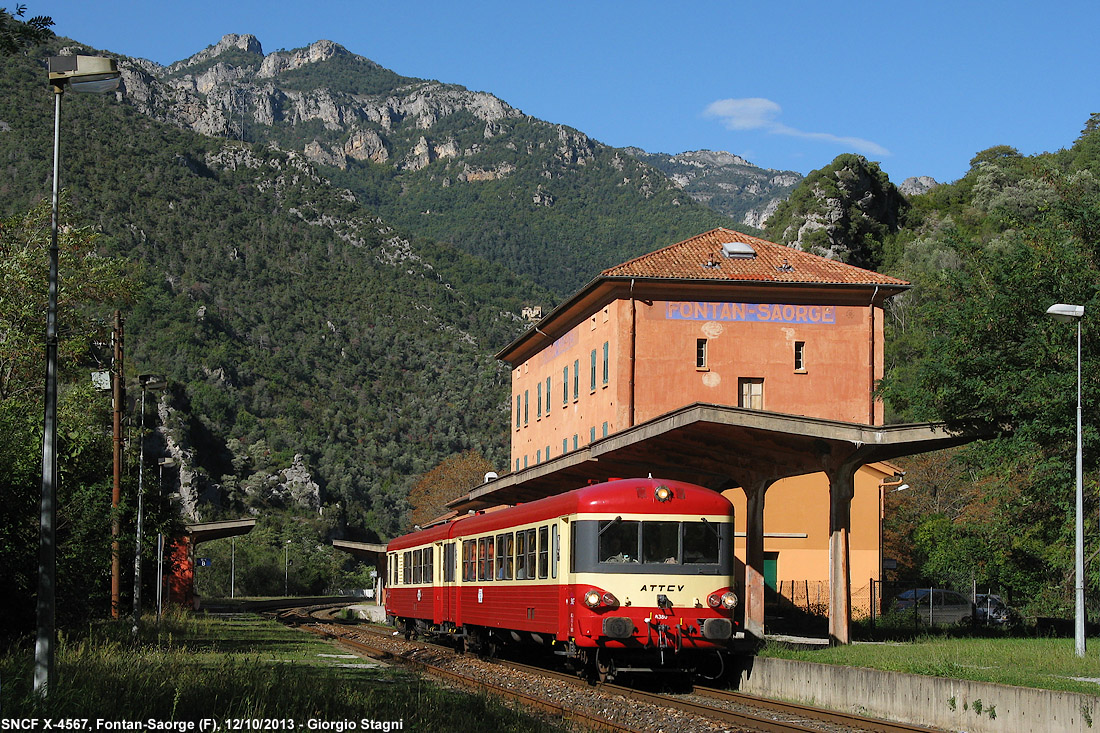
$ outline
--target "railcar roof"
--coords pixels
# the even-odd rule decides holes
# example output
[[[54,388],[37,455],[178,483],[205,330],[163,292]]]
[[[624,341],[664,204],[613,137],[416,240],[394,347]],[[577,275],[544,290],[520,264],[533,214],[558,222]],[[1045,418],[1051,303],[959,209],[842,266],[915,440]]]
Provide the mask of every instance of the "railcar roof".
[[[723,515],[733,512],[730,503],[719,493],[706,488],[685,482],[652,478],[639,479],[624,479],[596,484],[497,511],[467,515],[452,521],[393,539],[387,547],[390,551],[413,547],[464,535],[476,534],[494,529],[526,524],[577,513],[622,513],[664,515],[673,514]],[[666,486],[673,490],[673,498],[667,503],[657,502],[654,491],[660,486]],[[640,505],[639,499],[649,498],[649,502]]]

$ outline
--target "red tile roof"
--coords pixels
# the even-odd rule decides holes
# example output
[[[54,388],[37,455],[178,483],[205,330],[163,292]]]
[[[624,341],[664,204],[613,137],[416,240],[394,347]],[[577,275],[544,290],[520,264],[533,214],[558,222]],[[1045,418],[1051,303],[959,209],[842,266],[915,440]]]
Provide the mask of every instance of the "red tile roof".
[[[718,228],[602,271],[601,277],[713,280],[799,284],[839,284],[908,287],[908,282],[754,237],[730,229]],[[723,243],[748,244],[755,252],[755,258],[731,258],[723,255]]]

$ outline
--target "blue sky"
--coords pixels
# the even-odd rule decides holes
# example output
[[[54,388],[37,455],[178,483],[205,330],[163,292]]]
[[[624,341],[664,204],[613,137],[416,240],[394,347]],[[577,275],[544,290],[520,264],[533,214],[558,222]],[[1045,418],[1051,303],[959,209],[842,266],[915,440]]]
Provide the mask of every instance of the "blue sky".
[[[111,3],[23,0],[30,15],[52,15],[56,32],[99,49],[167,64],[194,54],[229,33],[254,34],[268,53],[328,39],[403,75],[435,79],[491,93],[532,116],[577,128],[605,144],[672,153],[698,149],[727,150],[763,167],[809,172],[850,151],[878,161],[896,184],[910,176],[929,175],[944,183],[963,176],[975,152],[1004,143],[1030,155],[1071,146],[1092,112],[1100,111],[1100,59],[1094,35],[1100,26],[1100,3],[1073,0],[1064,2],[862,2],[671,2],[667,1],[530,3],[523,0],[462,2],[407,0],[294,2],[246,0],[117,0]]]

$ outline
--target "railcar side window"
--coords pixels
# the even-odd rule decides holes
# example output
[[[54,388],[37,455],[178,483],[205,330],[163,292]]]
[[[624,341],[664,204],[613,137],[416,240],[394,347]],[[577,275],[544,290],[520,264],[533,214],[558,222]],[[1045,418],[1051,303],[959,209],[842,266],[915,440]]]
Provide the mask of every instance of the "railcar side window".
[[[548,578],[549,560],[549,545],[548,540],[549,534],[549,530],[548,526],[543,526],[538,529],[539,554],[538,557],[538,578],[543,579]]]
[[[537,553],[536,542],[536,530],[534,528],[526,530],[527,548],[527,559],[528,577],[532,579],[536,578],[536,557]]]
[[[425,582],[430,584],[434,582],[434,547],[428,547],[424,549],[424,567],[423,578]]]
[[[423,567],[422,554],[422,550],[413,550],[412,557],[412,580],[413,584],[422,582],[422,571]]]
[[[404,565],[403,570],[403,580],[405,584],[410,584],[412,581],[412,555],[411,551],[406,551],[403,555],[403,561]]]
[[[715,564],[719,562],[720,544],[718,532],[712,524],[701,522],[685,522],[683,526],[683,563],[688,564]]]
[[[492,579],[492,573],[493,559],[492,546],[493,542],[491,537],[483,537],[478,539],[478,564],[477,579],[483,581]]]
[[[526,532],[519,530],[516,534],[516,580],[528,579],[526,559]]]
[[[647,521],[642,523],[642,563],[678,564],[680,556],[679,544],[680,522]]]
[[[498,580],[511,580],[513,572],[513,533],[496,535],[496,575]]]
[[[639,521],[626,521],[616,518],[615,520],[603,521],[599,522],[598,549],[598,560],[602,563],[638,563],[639,533]]]
[[[463,541],[463,568],[462,577],[463,581],[472,581],[476,580],[476,541],[472,540]]]

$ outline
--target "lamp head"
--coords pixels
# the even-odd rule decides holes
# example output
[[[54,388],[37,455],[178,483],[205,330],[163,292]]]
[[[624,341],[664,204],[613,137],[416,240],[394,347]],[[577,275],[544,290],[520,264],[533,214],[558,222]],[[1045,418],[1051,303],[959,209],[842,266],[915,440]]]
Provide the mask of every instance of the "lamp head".
[[[1058,303],[1051,306],[1046,310],[1046,314],[1059,321],[1066,322],[1071,322],[1084,316],[1084,306]]]
[[[102,57],[76,55],[72,56],[51,56],[48,60],[49,79],[56,93],[61,93],[66,85],[74,92],[99,93],[114,91],[119,86],[120,74],[115,60]]]
[[[143,389],[153,390],[157,390],[166,388],[167,384],[166,378],[161,375],[144,374],[146,375],[139,375],[139,382]]]

